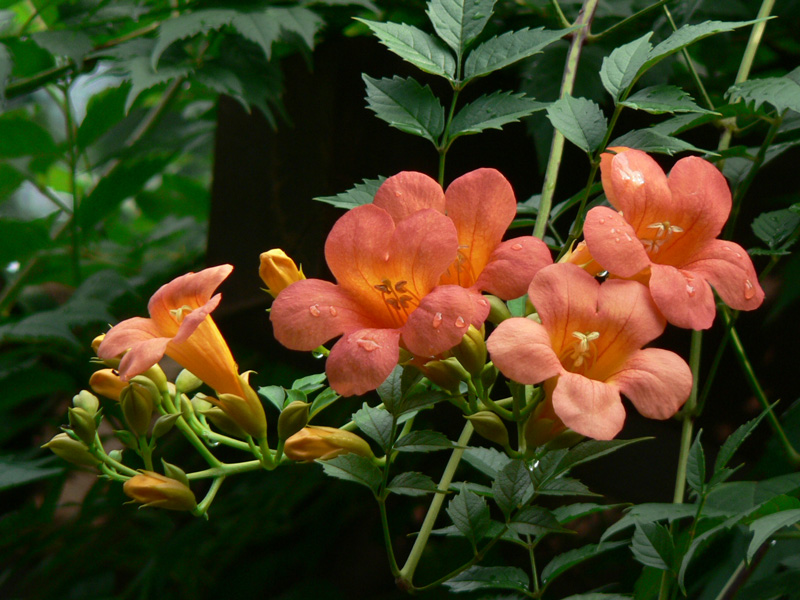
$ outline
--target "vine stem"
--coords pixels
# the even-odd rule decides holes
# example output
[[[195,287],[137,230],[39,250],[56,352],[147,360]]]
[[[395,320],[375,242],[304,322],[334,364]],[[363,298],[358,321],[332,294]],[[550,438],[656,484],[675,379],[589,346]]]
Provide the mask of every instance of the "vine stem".
[[[398,581],[404,589],[413,589],[413,576],[432,531],[457,467],[460,462],[467,444],[474,430],[472,424],[468,422],[464,427],[457,441],[457,448],[453,452],[445,468],[438,486],[438,490],[432,501],[411,551],[404,565],[399,572]]]
[[[673,501],[674,504],[682,504],[684,499],[686,479],[686,473],[690,448],[692,439],[694,421],[696,414],[699,379],[699,370],[702,339],[702,331],[692,331],[689,363],[693,379],[691,393],[681,413],[681,418],[683,422],[680,450]]]
[[[561,86],[560,99],[573,92],[577,75],[577,69],[583,44],[588,36],[592,20],[598,4],[599,0],[585,0],[575,24],[578,28],[574,33],[568,53]],[[551,144],[551,149],[545,174],[545,181],[536,221],[533,232],[534,236],[542,239],[546,231],[554,195],[565,142],[564,136],[556,128]]]

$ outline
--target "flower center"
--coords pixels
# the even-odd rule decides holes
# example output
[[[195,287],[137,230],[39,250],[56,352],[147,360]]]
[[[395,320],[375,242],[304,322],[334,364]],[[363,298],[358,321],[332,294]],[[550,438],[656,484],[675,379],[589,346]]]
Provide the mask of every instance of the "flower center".
[[[594,342],[600,337],[600,333],[596,331],[585,332],[573,331],[571,335],[577,340],[571,344],[565,349],[567,354],[564,358],[572,361],[572,366],[575,370],[591,368],[597,356],[597,349]]]
[[[372,286],[381,293],[383,301],[386,307],[392,321],[401,325],[406,321],[411,312],[419,306],[420,298],[409,288],[407,280],[400,280],[393,282],[387,278],[383,278],[380,283]]]
[[[668,220],[652,223],[645,228],[653,231],[652,238],[639,238],[648,253],[658,253],[662,245],[669,240],[675,234],[683,233],[685,229],[676,225],[672,225]]]
[[[192,312],[193,308],[187,305],[185,305],[179,308],[169,310],[169,312],[177,323],[180,324],[185,315]]]
[[[453,284],[465,287],[469,287],[476,281],[477,277],[469,256],[464,252],[469,249],[469,245],[459,245],[457,257],[455,261],[450,265],[441,278],[440,284]]]

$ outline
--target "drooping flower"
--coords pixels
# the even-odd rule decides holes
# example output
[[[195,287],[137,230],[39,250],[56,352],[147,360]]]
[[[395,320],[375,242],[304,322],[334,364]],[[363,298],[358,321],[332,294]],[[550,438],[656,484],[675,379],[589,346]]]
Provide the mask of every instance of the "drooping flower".
[[[432,208],[446,215],[454,222],[458,235],[458,255],[440,278],[439,284],[454,284],[477,291],[487,291],[505,300],[516,298],[523,295],[536,272],[542,267],[552,263],[552,258],[546,245],[540,240],[531,236],[517,237],[504,242],[503,237],[516,214],[517,203],[511,185],[501,173],[494,169],[482,168],[468,173],[454,180],[445,191],[429,176],[416,172],[403,172],[387,179],[375,195],[374,204],[388,211],[396,221],[425,208]]]
[[[257,437],[263,437],[267,428],[262,405],[246,380],[239,375],[237,365],[228,346],[210,315],[220,302],[222,296],[212,294],[233,269],[230,265],[221,265],[198,272],[185,274],[164,285],[153,295],[148,304],[149,318],[134,317],[118,324],[108,332],[96,352],[101,359],[111,359],[124,353],[118,368],[121,381],[127,381],[157,363],[165,354],[193,373],[227,400],[228,408],[220,399],[221,407],[233,417],[245,431]]]
[[[627,396],[642,415],[656,419],[666,419],[674,415],[688,397],[693,382],[689,366],[677,355],[667,350],[641,347],[661,335],[666,323],[654,305],[647,288],[638,282],[613,279],[600,284],[590,275],[573,264],[557,264],[543,269],[534,277],[528,292],[541,320],[541,324],[526,318],[505,319],[488,339],[487,346],[494,364],[508,377],[524,384],[544,383],[546,398],[555,414],[568,427],[581,434],[598,439],[612,439],[622,428],[626,414],[619,394]]]
[[[602,182],[607,197],[614,209],[596,206],[587,215],[584,230],[588,250],[596,261],[613,276],[638,280],[648,285],[655,303],[668,321],[676,326],[698,330],[710,328],[716,313],[711,285],[726,304],[737,310],[753,310],[765,299],[752,263],[744,248],[732,242],[716,239],[731,211],[731,195],[724,177],[711,163],[696,157],[683,158],[675,164],[668,177],[653,159],[644,152],[627,148],[610,148],[617,154],[604,153],[601,164]]]
[[[330,232],[325,245],[326,261],[338,284],[315,279],[300,280],[282,291],[274,301],[271,312],[275,335],[279,342],[291,349],[309,351],[338,336],[343,336],[333,347],[327,360],[326,371],[332,388],[342,395],[362,394],[379,386],[398,362],[400,346],[419,356],[432,356],[443,352],[459,343],[470,324],[480,328],[489,311],[488,302],[477,294],[454,285],[437,286],[440,276],[457,257],[458,239],[454,225],[447,217],[432,209],[417,210],[402,218],[395,219],[385,210],[374,205],[355,207],[339,219]]]

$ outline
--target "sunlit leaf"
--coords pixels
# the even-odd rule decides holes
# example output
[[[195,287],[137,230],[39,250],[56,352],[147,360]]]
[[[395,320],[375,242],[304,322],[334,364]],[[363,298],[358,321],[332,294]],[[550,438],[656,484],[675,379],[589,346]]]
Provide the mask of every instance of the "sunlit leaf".
[[[431,21],[438,36],[444,40],[456,53],[457,57],[463,56],[463,52],[470,44],[483,30],[492,14],[494,6],[496,0],[431,0],[428,4],[427,14]]]
[[[607,120],[599,106],[593,101],[583,98],[577,98],[567,95],[552,104],[547,108],[547,115],[554,127],[559,131],[570,141],[587,153],[591,153],[597,150],[604,139],[608,125]]]
[[[486,129],[501,129],[504,125],[515,122],[537,111],[545,109],[548,104],[539,102],[522,94],[496,91],[489,95],[481,96],[471,103],[464,106],[454,117],[450,129],[450,139],[463,135],[479,133]]]
[[[436,145],[444,127],[444,109],[428,85],[422,86],[412,78],[404,79],[396,76],[391,79],[386,78],[378,80],[362,75],[366,85],[368,106],[378,117],[390,125],[407,133],[423,137]]]

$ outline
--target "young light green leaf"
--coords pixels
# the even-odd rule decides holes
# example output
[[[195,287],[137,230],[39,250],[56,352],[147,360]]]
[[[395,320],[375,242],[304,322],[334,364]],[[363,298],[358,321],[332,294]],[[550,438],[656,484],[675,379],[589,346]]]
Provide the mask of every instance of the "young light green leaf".
[[[750,523],[750,529],[753,533],[747,552],[747,560],[750,561],[763,543],[767,541],[773,534],[783,528],[794,524],[800,522],[800,509],[783,511],[760,518]]]
[[[753,79],[731,86],[726,93],[726,96],[731,103],[742,101],[748,105],[752,105],[753,110],[758,110],[762,104],[767,103],[775,107],[778,113],[782,113],[789,108],[796,112],[800,112],[800,84],[787,77],[770,77],[759,79]]]
[[[283,409],[286,397],[286,392],[281,386],[273,385],[268,386],[263,386],[258,388],[258,394],[269,400],[280,412]]]
[[[539,102],[522,94],[497,91],[489,95],[481,96],[471,103],[464,106],[454,117],[450,129],[450,137],[454,140],[457,136],[479,133],[486,129],[501,129],[504,125],[514,122],[535,112],[546,108],[547,104]]]
[[[514,515],[510,523],[510,527],[517,532],[521,534],[540,535],[552,532],[567,532],[571,533],[571,531],[562,527],[552,512],[538,506],[527,506]]]
[[[359,428],[367,435],[377,442],[382,449],[386,452],[391,446],[393,440],[392,433],[394,426],[394,417],[386,410],[382,408],[370,407],[365,402],[361,409],[353,414],[353,420]]]
[[[428,452],[453,448],[453,443],[443,434],[437,431],[425,430],[413,431],[399,439],[394,446],[394,450],[405,452]]]
[[[309,410],[309,421],[325,408],[338,400],[341,396],[335,392],[332,388],[327,387],[316,396]]]
[[[362,75],[366,85],[368,106],[381,119],[404,132],[423,137],[436,145],[444,127],[444,109],[428,85],[423,87],[412,78],[404,79],[397,76],[391,79],[386,78],[378,80]]]
[[[581,563],[602,553],[608,552],[627,545],[628,541],[621,541],[602,544],[590,544],[577,549],[566,552],[555,557],[546,565],[541,574],[542,582],[549,582],[557,577],[569,569]]]
[[[663,153],[671,156],[677,152],[691,151],[701,153],[714,154],[716,153],[701,149],[689,143],[674,137],[669,136],[652,129],[640,129],[630,131],[611,142],[608,146],[625,146],[651,153]]]
[[[547,108],[547,115],[553,126],[561,132],[567,139],[587,153],[592,153],[598,149],[604,138],[608,126],[607,120],[599,106],[593,101],[583,98],[577,98],[567,95],[552,104]]]
[[[55,30],[51,31],[43,31],[34,33],[31,37],[38,45],[54,55],[67,57],[77,65],[81,64],[85,56],[93,50],[93,44],[91,38],[85,33],[81,31],[71,30]]]
[[[458,494],[450,500],[446,510],[452,521],[462,535],[468,539],[474,548],[487,532],[491,522],[489,508],[484,499],[462,486]]]
[[[699,430],[690,448],[687,465],[686,476],[686,480],[689,485],[698,495],[702,494],[705,488],[706,474],[705,454],[702,446],[701,439],[702,430]]]
[[[714,473],[726,467],[736,451],[741,445],[746,440],[761,421],[768,413],[766,409],[757,417],[743,424],[727,438],[721,447],[714,464]],[[760,218],[769,213],[763,213]],[[800,223],[800,217],[798,217],[798,223]]]
[[[500,470],[492,485],[494,500],[508,518],[512,512],[521,507],[532,497],[534,491],[529,469],[522,459],[513,459]]]
[[[455,52],[458,60],[460,61],[464,51],[470,44],[483,30],[493,12],[495,0],[431,0],[428,4],[427,14],[438,36],[444,40]]]
[[[319,374],[315,374],[300,378],[296,380],[292,383],[291,389],[301,391],[307,394],[309,394],[322,388],[327,376],[324,372]]]
[[[364,204],[368,204],[373,201],[375,194],[386,178],[382,177],[375,179],[364,179],[361,183],[357,184],[351,189],[333,196],[316,197],[314,200],[332,205],[338,208],[350,209]]]
[[[702,108],[696,104],[689,94],[676,86],[668,85],[658,85],[641,90],[630,96],[625,100],[620,102],[621,105],[653,114],[676,113],[685,113],[720,114]]]
[[[476,47],[467,57],[464,67],[464,79],[468,80],[486,75],[541,52],[548,45],[560,39],[575,28],[571,27],[566,29],[556,30],[546,30],[542,28],[533,29],[525,28],[521,30],[506,33],[490,39]]]
[[[451,80],[455,77],[456,62],[449,50],[440,41],[412,25],[392,23],[383,23],[361,19],[355,19],[367,25],[378,38],[388,49],[425,72],[444,77]]]
[[[387,486],[387,490],[396,494],[412,496],[420,496],[438,491],[436,485],[429,476],[418,472],[405,472],[397,475],[392,480]]]
[[[652,48],[649,40],[653,32],[651,31],[639,38],[615,49],[608,57],[604,58],[600,73],[602,84],[612,97],[616,103],[624,94],[634,82],[642,66],[646,61]]]
[[[635,559],[642,564],[661,570],[672,570],[672,565],[674,560],[675,548],[670,532],[667,528],[657,523],[647,522],[637,522],[632,541],[631,549]]]
[[[457,593],[483,589],[509,589],[527,592],[530,581],[528,576],[522,569],[515,567],[483,567],[475,565],[445,582],[444,585],[453,592]]]
[[[490,478],[495,479],[503,468],[511,462],[511,459],[505,454],[493,448],[473,447],[469,447],[464,451],[463,459],[469,464],[490,477]]]
[[[324,461],[320,461],[324,471],[327,475],[341,479],[358,483],[367,487],[375,494],[380,486],[382,476],[380,471],[376,465],[369,459],[356,454],[349,453]]]

